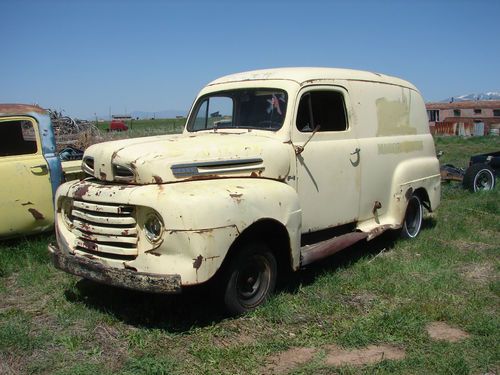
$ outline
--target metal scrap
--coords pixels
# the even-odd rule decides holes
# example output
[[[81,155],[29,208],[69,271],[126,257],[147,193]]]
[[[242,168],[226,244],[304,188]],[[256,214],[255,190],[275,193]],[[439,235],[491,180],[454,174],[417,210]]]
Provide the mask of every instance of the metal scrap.
[[[58,151],[70,145],[80,149],[84,149],[94,143],[96,138],[102,137],[101,131],[97,127],[95,122],[73,118],[69,116],[63,115],[62,111],[59,112],[55,110],[47,109],[50,115],[56,141]]]

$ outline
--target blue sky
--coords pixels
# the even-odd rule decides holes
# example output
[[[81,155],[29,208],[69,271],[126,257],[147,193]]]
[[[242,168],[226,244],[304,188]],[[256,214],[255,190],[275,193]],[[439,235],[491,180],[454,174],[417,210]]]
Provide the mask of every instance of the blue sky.
[[[0,41],[2,48],[0,63],[0,102],[38,103],[42,106],[61,110],[70,115],[83,118],[109,114],[134,111],[188,110],[197,92],[208,82],[220,76],[240,71],[283,66],[323,66],[362,69],[394,75],[409,80],[418,87],[427,101],[439,100],[451,96],[475,92],[500,91],[500,27],[498,23],[500,4],[499,0],[453,1],[327,1],[237,0],[131,1],[98,0],[76,1],[19,1],[0,0]]]

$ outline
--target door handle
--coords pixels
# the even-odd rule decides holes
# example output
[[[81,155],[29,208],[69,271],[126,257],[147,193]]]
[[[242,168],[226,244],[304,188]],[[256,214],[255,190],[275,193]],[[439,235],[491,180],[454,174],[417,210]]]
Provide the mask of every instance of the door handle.
[[[47,172],[47,166],[44,164],[40,164],[42,165],[37,165],[33,166],[30,168],[33,174],[38,175],[42,174],[46,174]]]
[[[353,167],[357,167],[359,165],[360,161],[360,149],[358,146],[354,151],[350,153],[351,156],[349,159],[351,164]],[[353,155],[356,155],[356,161],[352,161],[351,158]]]

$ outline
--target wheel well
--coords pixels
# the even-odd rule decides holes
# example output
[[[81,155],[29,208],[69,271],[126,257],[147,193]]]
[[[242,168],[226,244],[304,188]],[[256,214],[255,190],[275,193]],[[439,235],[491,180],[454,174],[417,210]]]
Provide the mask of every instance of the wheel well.
[[[231,246],[221,268],[221,270],[231,257],[238,247],[245,243],[253,241],[266,243],[275,256],[278,264],[278,271],[287,271],[292,269],[292,262],[290,248],[290,241],[288,233],[284,225],[277,221],[272,219],[262,219],[252,224],[241,233]]]
[[[416,189],[414,193],[416,195],[419,197],[424,207],[430,212],[432,212],[432,208],[431,206],[429,197],[427,192],[425,188],[421,187],[421,188]]]

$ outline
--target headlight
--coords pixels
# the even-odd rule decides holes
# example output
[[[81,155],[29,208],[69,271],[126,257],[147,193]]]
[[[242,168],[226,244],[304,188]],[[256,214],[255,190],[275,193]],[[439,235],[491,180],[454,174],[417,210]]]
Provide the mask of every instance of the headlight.
[[[144,226],[145,233],[148,240],[152,243],[154,243],[160,240],[163,230],[163,223],[160,216],[156,213],[150,213],[147,217]]]
[[[61,205],[61,216],[63,221],[66,226],[70,229],[73,227],[72,215],[72,211],[73,203],[72,199],[66,198],[62,200]]]

